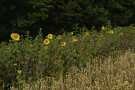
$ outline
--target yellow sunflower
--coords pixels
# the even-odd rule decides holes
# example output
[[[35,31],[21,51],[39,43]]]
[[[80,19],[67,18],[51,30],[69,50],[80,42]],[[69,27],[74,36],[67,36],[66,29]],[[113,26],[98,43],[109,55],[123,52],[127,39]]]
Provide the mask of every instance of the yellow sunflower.
[[[59,35],[58,34],[57,39],[61,39],[61,35]]]
[[[52,39],[53,35],[52,34],[48,34],[47,38],[48,36],[48,39]]]
[[[72,35],[75,33],[71,32],[69,33]]]
[[[16,33],[12,33],[11,36],[11,38],[17,41],[20,39],[20,35]]]
[[[101,30],[105,30],[105,27],[103,26],[102,25]]]
[[[107,32],[110,34],[113,34],[113,30],[111,30]]]
[[[64,46],[66,45],[66,42],[62,42],[61,45]]]
[[[44,44],[48,45],[50,43],[49,39],[45,39],[44,42]]]
[[[77,40],[74,36],[73,38],[73,42],[76,42]]]
[[[48,46],[43,47],[46,49],[48,49]]]

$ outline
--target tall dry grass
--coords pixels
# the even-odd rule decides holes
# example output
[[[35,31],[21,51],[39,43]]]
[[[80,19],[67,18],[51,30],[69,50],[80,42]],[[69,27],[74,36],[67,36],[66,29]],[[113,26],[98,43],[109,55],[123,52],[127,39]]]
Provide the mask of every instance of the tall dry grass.
[[[126,90],[135,90],[135,53],[132,52],[134,51],[129,50],[124,53],[124,54],[119,56],[115,58],[112,58],[110,57],[104,60],[104,62],[103,63],[101,58],[96,58],[94,59],[92,64],[90,63],[87,64],[87,68],[79,70],[78,68],[74,67],[73,66],[70,71],[66,76],[66,78],[63,83],[63,80],[61,76],[61,80],[57,81],[53,78],[49,78],[46,80],[39,80],[35,83],[29,84],[23,84],[23,90]],[[51,79],[54,82],[53,85],[49,86],[48,84]],[[12,87],[11,87],[11,90],[19,90]]]

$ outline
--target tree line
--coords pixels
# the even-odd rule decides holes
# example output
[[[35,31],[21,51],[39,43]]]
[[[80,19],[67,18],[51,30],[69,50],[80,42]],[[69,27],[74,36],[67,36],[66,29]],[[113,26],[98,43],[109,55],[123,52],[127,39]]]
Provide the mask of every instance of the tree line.
[[[113,26],[124,26],[128,25],[133,24],[135,23],[135,0],[126,0],[128,1],[122,0],[11,0],[0,0],[0,41],[8,40],[10,37],[10,33],[15,32],[21,34],[26,34],[27,31],[30,31],[30,34],[33,36],[37,35],[39,28],[43,28],[43,33],[47,34],[50,33],[56,34],[64,32],[72,31],[77,27],[81,27],[86,26],[89,30],[93,26],[95,26],[98,30],[101,26],[105,26],[109,23]]]

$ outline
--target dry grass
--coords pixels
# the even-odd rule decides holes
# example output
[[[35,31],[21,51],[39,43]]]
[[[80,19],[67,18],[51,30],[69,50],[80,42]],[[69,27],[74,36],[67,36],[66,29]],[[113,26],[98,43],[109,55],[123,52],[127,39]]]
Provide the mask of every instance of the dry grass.
[[[30,85],[25,84],[23,85],[24,89],[22,90],[126,90],[124,89],[131,90],[135,90],[135,53],[131,52],[133,51],[128,50],[126,53],[116,58],[115,59],[110,57],[106,59],[104,63],[97,63],[95,62],[100,62],[103,60],[96,58],[98,59],[93,60],[94,63],[92,64],[88,63],[87,68],[83,69],[80,70],[75,67],[73,67],[67,75],[67,77],[64,83],[63,82],[62,78],[58,81],[52,80],[54,81],[53,85],[49,87],[47,84],[47,80],[39,80],[37,83]],[[14,89],[12,86],[11,90],[17,90],[19,89]]]

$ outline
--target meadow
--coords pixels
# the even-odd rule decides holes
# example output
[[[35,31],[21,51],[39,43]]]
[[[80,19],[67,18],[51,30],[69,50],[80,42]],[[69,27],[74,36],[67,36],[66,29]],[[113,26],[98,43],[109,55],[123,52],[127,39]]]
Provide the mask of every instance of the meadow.
[[[119,27],[112,28],[108,26],[104,26],[106,27],[102,27],[100,32],[93,30],[89,31],[89,30],[85,28],[81,28],[79,33],[73,32],[65,33],[58,35],[49,34],[45,37],[40,30],[39,34],[34,39],[28,34],[24,36],[16,33],[12,33],[10,42],[2,42],[0,45],[0,89],[5,90],[5,89],[18,90],[49,90],[47,89],[54,90],[80,90],[107,89],[111,90],[112,89],[134,89],[135,87],[134,77],[135,73],[134,69],[135,53],[134,55],[135,45],[135,26]]]

